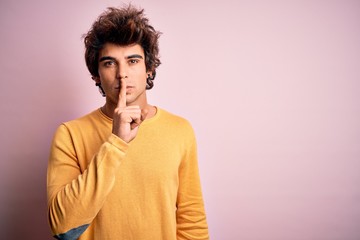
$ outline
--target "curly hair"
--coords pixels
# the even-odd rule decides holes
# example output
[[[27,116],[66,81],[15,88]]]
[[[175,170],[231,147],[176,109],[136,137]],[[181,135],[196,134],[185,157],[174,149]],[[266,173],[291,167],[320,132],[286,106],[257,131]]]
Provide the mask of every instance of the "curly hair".
[[[85,51],[85,59],[87,67],[93,78],[95,77],[99,77],[98,70],[98,63],[99,53],[106,43],[112,43],[123,46],[134,44],[138,44],[142,46],[145,54],[145,62],[146,70],[152,72],[152,76],[147,79],[147,89],[151,89],[153,87],[153,83],[156,73],[156,69],[161,63],[159,57],[159,53],[158,40],[162,32],[157,31],[149,24],[149,20],[144,16],[144,9],[138,9],[129,4],[128,6],[121,8],[109,8],[99,16],[92,26],[88,33],[84,35]]]

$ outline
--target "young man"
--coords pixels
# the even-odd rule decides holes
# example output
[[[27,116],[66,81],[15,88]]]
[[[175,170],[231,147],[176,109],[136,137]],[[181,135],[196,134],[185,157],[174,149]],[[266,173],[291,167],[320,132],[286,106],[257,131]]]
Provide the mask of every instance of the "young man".
[[[208,231],[199,178],[195,137],[190,124],[185,120],[147,102],[146,89],[152,89],[157,67],[161,64],[158,55],[158,40],[160,33],[150,26],[142,11],[130,6],[120,9],[110,8],[99,17],[85,37],[85,56],[87,67],[106,101],[104,106],[81,118],[60,125],[55,134],[50,153],[47,179],[48,201],[48,213],[50,225],[55,238],[59,239],[134,240],[208,239]]]

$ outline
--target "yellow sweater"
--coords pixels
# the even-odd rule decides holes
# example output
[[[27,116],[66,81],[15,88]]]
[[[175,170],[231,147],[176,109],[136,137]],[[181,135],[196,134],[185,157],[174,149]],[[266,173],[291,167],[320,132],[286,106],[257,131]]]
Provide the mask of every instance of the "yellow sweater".
[[[208,239],[208,231],[201,190],[198,168],[195,137],[191,126],[186,120],[158,108],[156,115],[142,123],[135,139],[128,144],[111,133],[112,127],[112,120],[102,113],[99,109],[81,118],[60,125],[55,134],[51,149],[48,167],[47,181],[48,199],[48,213],[50,225],[55,238],[67,240],[73,239],[88,240],[139,240]]]

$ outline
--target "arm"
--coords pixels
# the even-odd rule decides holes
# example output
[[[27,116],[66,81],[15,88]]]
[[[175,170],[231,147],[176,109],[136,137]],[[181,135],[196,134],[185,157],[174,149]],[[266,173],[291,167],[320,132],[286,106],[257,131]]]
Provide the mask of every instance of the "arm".
[[[197,157],[197,152],[195,139],[194,138],[191,147],[187,151],[183,159],[179,169],[179,187],[177,201],[177,210],[176,214],[177,218],[177,240],[202,240],[209,239],[208,230],[201,189]]]
[[[51,149],[48,167],[47,179],[48,201],[48,213],[50,225],[53,233],[60,239],[77,239],[86,229],[95,217],[101,208],[115,181],[115,173],[125,155],[128,145],[114,135],[109,136],[109,140],[102,144],[98,152],[91,161],[85,171],[81,173],[69,131],[65,125],[61,125],[56,132]]]
[[[146,111],[141,114],[140,106],[126,106],[126,81],[122,79],[119,94],[119,99],[117,107],[114,111],[113,120],[113,133],[106,142],[102,144],[98,152],[92,159],[84,172],[81,172],[73,143],[73,137],[65,125],[61,125],[56,132],[52,145],[48,168],[47,182],[48,192],[48,198],[49,220],[52,231],[58,239],[70,240],[76,239],[85,231],[102,207],[115,182],[115,174],[125,154],[128,147],[128,143],[136,137],[139,126],[146,115]]]

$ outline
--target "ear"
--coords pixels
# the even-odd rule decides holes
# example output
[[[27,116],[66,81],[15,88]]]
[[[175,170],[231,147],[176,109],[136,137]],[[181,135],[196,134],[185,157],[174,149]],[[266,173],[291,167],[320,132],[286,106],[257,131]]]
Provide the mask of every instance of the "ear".
[[[153,75],[153,70],[147,70],[146,73],[146,75],[152,77]]]

